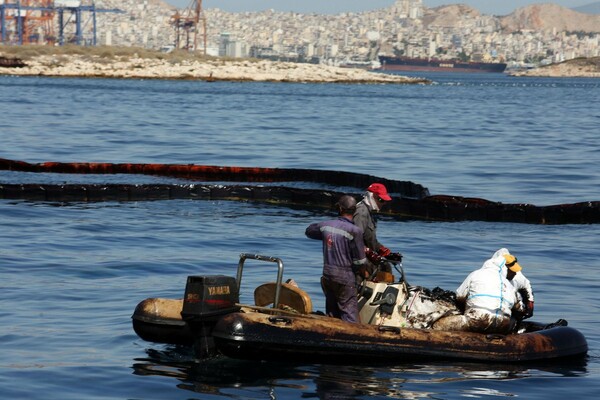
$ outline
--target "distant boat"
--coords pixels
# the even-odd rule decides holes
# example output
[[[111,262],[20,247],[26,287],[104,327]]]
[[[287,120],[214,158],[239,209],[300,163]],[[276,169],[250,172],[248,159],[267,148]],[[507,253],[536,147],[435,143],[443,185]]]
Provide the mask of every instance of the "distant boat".
[[[26,66],[26,64],[20,59],[15,57],[15,58],[0,56],[0,67],[9,68],[21,68]]]
[[[341,67],[346,68],[354,68],[370,70],[373,69],[378,69],[382,68],[380,62],[376,60],[372,61],[365,61],[350,60],[346,60],[337,64]]]
[[[379,60],[381,64],[381,70],[417,71],[434,71],[457,72],[482,72],[503,73],[507,66],[507,63],[468,62],[462,61],[455,59],[446,60],[431,58],[427,59],[423,58],[397,57],[387,56],[379,56]]]

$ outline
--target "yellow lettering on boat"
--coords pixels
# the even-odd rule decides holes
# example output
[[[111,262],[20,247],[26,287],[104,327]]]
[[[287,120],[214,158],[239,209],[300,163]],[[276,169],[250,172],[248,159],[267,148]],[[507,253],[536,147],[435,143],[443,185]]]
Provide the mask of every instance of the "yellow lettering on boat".
[[[211,286],[213,287],[208,287],[209,296],[210,295],[226,295],[230,294],[230,287],[228,286]]]

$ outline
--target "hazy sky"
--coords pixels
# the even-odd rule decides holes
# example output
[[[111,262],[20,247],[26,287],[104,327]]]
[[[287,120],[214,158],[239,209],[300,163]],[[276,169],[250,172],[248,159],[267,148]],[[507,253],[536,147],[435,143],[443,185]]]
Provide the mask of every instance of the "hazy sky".
[[[203,0],[203,8],[218,8],[222,10],[233,12],[248,11],[261,11],[272,8],[278,11],[293,11],[303,13],[315,13],[332,14],[344,12],[355,12],[387,7],[394,3],[394,0]],[[599,0],[555,0],[551,1],[539,0],[423,0],[426,7],[436,7],[440,5],[459,3],[470,5],[485,14],[504,15],[509,14],[517,8],[527,5],[548,2],[572,8],[593,3]],[[193,0],[163,0],[180,8],[188,7]]]

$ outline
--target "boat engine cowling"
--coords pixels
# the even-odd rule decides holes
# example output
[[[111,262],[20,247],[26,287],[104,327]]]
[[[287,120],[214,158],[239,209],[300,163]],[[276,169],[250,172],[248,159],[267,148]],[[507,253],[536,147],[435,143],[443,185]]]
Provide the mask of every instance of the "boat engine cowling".
[[[181,314],[183,319],[189,322],[211,321],[215,321],[221,316],[239,310],[239,294],[236,279],[232,277],[221,275],[212,275],[210,276],[188,276],[186,286],[184,300]]]
[[[188,276],[186,286],[184,299],[181,314],[182,318],[187,324],[192,332],[194,339],[194,351],[197,357],[204,358],[216,355],[217,351],[212,334],[214,326],[221,317],[230,313],[239,311],[239,293],[236,278],[220,275],[212,276]]]

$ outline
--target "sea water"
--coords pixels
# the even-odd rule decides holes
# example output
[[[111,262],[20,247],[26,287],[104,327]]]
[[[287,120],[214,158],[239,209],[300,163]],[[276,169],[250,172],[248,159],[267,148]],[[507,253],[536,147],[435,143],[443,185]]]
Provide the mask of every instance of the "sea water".
[[[0,398],[61,399],[386,398],[494,398],[559,399],[576,394],[578,398],[594,398],[600,389],[599,312],[599,225],[542,225],[476,222],[433,222],[379,218],[379,241],[404,255],[404,268],[409,284],[453,290],[501,246],[515,253],[534,287],[536,299],[535,321],[551,322],[562,317],[586,336],[591,351],[581,363],[541,363],[530,365],[444,362],[359,365],[295,364],[224,359],[196,360],[186,348],[145,342],[133,333],[130,316],[138,302],[148,297],[182,298],[187,275],[210,274],[235,275],[239,254],[248,251],[282,258],[285,278],[294,278],[310,295],[317,310],[325,307],[319,283],[322,262],[320,244],[303,236],[307,224],[333,216],[330,210],[306,210],[248,202],[189,200],[82,203],[60,203],[0,200]],[[545,205],[600,200],[600,82],[596,79],[515,78],[499,74],[431,74],[432,85],[364,85],[251,83],[0,77],[0,157],[25,161],[181,163],[340,170],[420,183],[434,194],[452,194],[506,202]],[[80,176],[0,171],[0,183],[118,182],[125,183],[153,182],[156,178],[127,176]],[[254,287],[277,276],[274,265],[246,262],[241,300],[250,302]]]

